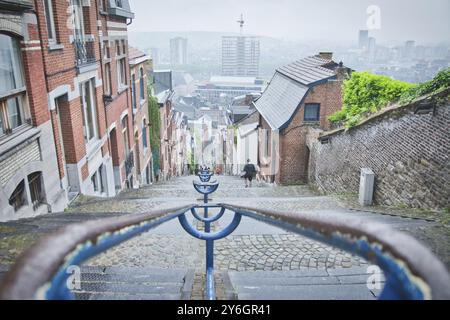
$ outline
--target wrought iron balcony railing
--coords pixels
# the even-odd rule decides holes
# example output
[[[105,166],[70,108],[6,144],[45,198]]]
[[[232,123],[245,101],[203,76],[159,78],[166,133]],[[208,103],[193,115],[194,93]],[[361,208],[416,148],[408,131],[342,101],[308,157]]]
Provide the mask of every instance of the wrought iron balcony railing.
[[[320,216],[298,213],[274,211],[248,207],[241,207],[224,204],[208,204],[208,195],[216,191],[220,185],[215,181],[205,183],[194,182],[195,189],[204,196],[204,204],[199,205],[195,204],[141,214],[136,214],[70,225],[41,240],[25,253],[6,276],[0,287],[0,299],[18,300],[41,299],[74,299],[74,294],[67,285],[71,273],[67,271],[71,266],[76,266],[105,251],[173,219],[178,219],[185,231],[195,238],[206,241],[206,297],[211,300],[215,299],[214,274],[214,241],[227,237],[239,226],[242,216],[258,220],[313,239],[358,255],[372,263],[377,264],[384,272],[387,281],[379,299],[421,300],[436,299],[450,300],[450,276],[445,267],[433,254],[414,238],[377,223],[368,223],[362,220]],[[211,233],[211,223],[220,220],[226,214],[234,215],[231,223],[222,230]],[[197,230],[188,220],[187,213],[205,224],[204,232]],[[201,172],[206,180],[210,172]]]
[[[96,62],[94,45],[95,43],[96,42],[77,39],[75,39],[74,42],[75,49],[76,55],[76,61],[77,67],[81,67],[92,64]]]

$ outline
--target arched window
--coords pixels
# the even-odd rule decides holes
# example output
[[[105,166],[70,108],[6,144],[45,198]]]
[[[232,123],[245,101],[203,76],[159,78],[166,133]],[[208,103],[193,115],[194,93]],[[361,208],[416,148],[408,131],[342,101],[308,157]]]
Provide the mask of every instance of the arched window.
[[[39,206],[45,202],[45,198],[42,177],[42,173],[40,172],[35,172],[27,176],[28,180],[28,183],[30,192],[31,202],[33,206],[33,209],[36,210]]]
[[[140,70],[140,95],[141,101],[145,100],[145,94],[144,77],[144,68],[141,67]]]
[[[147,129],[147,124],[145,118],[142,122],[142,138],[144,150],[148,148],[148,144]]]
[[[9,205],[13,207],[16,213],[19,209],[27,205],[27,198],[25,188],[25,182],[23,179],[17,186],[16,188],[11,195],[9,199]]]
[[[0,34],[0,137],[4,135],[12,133],[16,129],[30,121],[26,98],[26,90],[19,39],[5,34]]]

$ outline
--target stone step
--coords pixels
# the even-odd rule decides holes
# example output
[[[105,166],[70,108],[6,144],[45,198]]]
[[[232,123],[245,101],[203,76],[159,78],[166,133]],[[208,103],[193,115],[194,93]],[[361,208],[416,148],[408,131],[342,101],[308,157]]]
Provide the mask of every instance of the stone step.
[[[194,271],[185,269],[140,268],[128,267],[113,267],[83,266],[81,276],[81,289],[73,291],[78,300],[179,300],[190,299],[193,283]]]
[[[239,300],[345,300],[349,299],[356,300],[374,300],[381,292],[381,290],[370,290],[367,285],[370,274],[367,274],[367,267],[356,267],[345,269],[308,269],[296,271],[280,271],[232,272],[228,273],[232,289],[236,294]],[[384,277],[381,277],[381,287],[383,287],[385,282]]]

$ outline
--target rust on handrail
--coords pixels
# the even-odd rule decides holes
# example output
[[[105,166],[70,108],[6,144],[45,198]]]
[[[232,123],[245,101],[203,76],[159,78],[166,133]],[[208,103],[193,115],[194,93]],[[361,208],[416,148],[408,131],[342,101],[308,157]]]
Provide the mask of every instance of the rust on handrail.
[[[410,236],[385,225],[375,222],[352,218],[315,214],[311,214],[276,211],[251,207],[222,204],[227,209],[232,210],[236,210],[244,215],[252,214],[256,216],[265,217],[271,220],[277,220],[299,228],[312,230],[325,236],[331,237],[337,234],[350,238],[356,241],[360,239],[364,239],[371,244],[380,245],[383,252],[388,253],[395,259],[403,263],[409,270],[412,274],[420,279],[430,288],[431,294],[431,299],[440,300],[446,300],[450,299],[450,275],[443,263],[428,249],[422,243]]]
[[[72,224],[60,229],[49,235],[44,237],[24,253],[17,261],[12,269],[3,280],[0,285],[0,299],[5,300],[31,300],[36,299],[36,292],[51,280],[52,276],[63,266],[68,255],[75,251],[78,246],[89,242],[95,244],[102,235],[118,232],[124,229],[138,225],[145,222],[155,221],[171,216],[175,217],[184,212],[191,210],[195,205],[188,205],[140,214],[131,214],[123,216],[89,221],[82,223]]]

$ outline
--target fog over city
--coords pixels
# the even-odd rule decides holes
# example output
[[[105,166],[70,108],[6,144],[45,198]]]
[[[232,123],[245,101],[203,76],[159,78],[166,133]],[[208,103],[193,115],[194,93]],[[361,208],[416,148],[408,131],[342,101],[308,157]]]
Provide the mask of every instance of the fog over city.
[[[450,0],[347,0],[318,0],[314,1],[298,0],[229,0],[225,1],[213,0],[167,0],[162,2],[151,0],[132,0],[131,5],[136,15],[136,19],[130,27],[130,31],[202,31],[239,32],[238,26],[235,22],[241,13],[245,14],[245,31],[250,34],[295,40],[325,39],[330,42],[339,41],[353,41],[356,30],[366,27],[367,16],[366,9],[373,4],[381,8],[381,29],[376,31],[375,35],[381,43],[399,41],[410,39],[425,43],[436,42],[450,42],[450,21],[447,16],[450,11]]]

